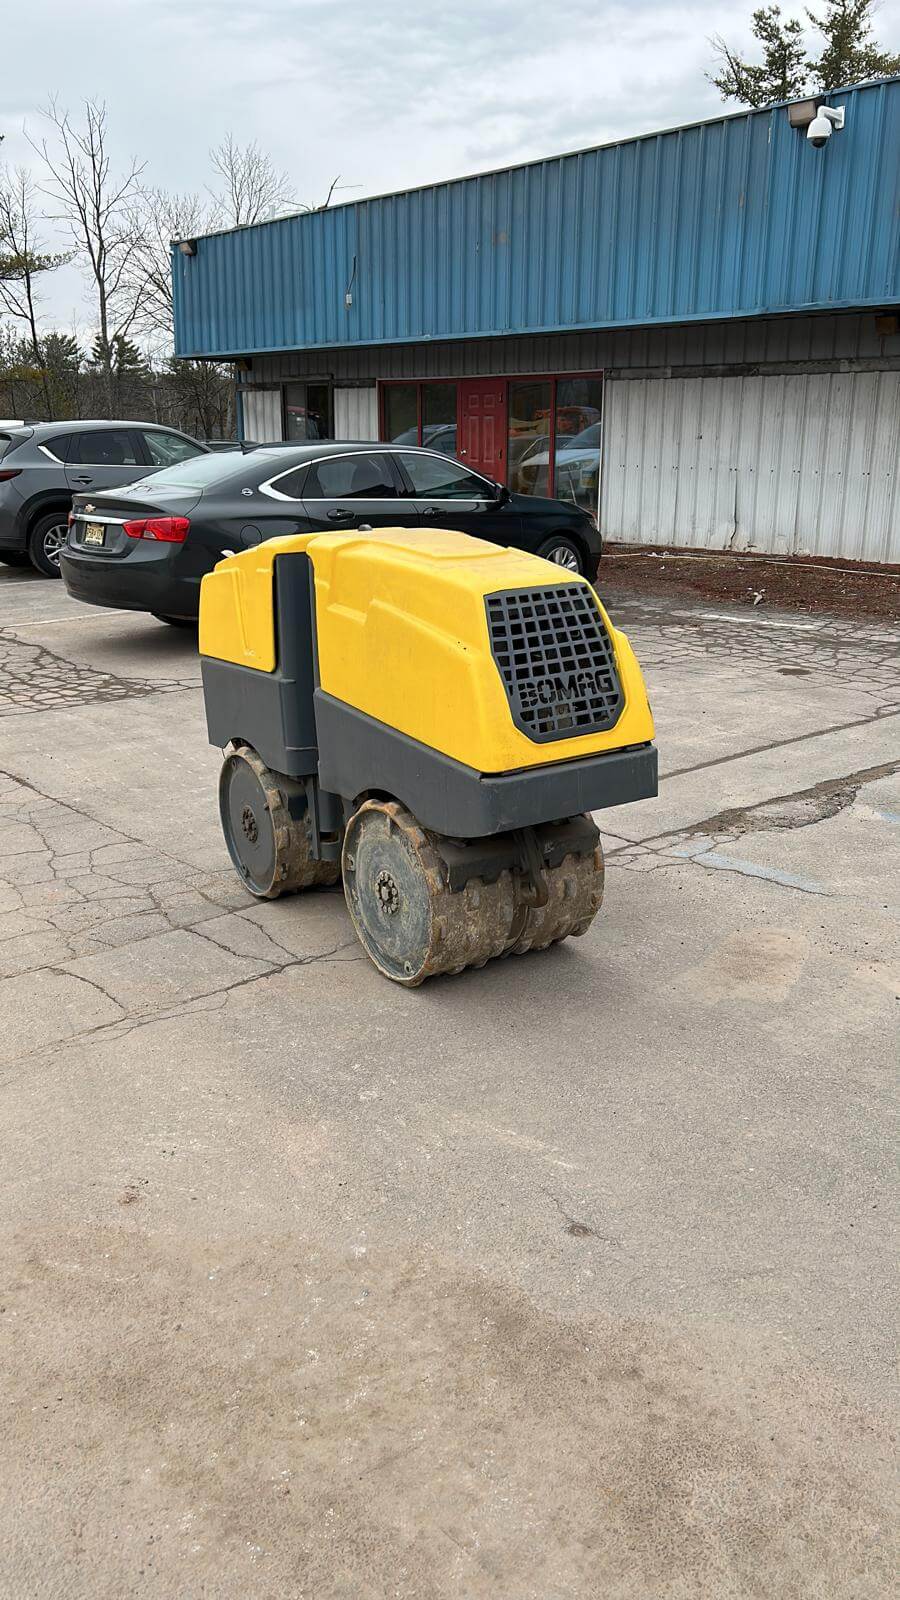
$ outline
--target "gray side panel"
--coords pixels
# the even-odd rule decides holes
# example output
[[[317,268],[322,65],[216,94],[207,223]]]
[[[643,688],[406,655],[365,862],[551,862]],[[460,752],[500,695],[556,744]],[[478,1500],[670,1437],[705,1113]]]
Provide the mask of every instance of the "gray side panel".
[[[317,770],[318,753],[315,742],[308,742],[309,726],[298,700],[295,683],[268,673],[203,656],[201,668],[209,743],[223,749],[231,740],[243,740],[252,746],[271,770],[295,777],[313,776]]]
[[[799,314],[676,325],[455,340],[432,339],[422,343],[333,348],[253,355],[251,379],[258,384],[278,383],[295,378],[332,377],[337,383],[366,384],[381,380],[603,371],[610,377],[713,375],[718,369],[781,372],[814,362],[837,370],[863,364],[885,370],[898,364],[888,347],[891,342],[878,335],[872,313]]]
[[[390,795],[404,803],[422,825],[434,831],[464,838],[475,838],[657,795],[657,753],[653,746],[645,746],[499,776],[486,775],[437,752],[316,689],[315,710],[320,753],[319,786],[351,800],[371,792]]]

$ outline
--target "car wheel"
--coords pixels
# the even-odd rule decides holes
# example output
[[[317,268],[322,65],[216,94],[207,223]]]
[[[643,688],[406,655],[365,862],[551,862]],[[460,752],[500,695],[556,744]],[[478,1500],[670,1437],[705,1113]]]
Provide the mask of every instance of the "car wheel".
[[[537,551],[537,555],[571,572],[584,576],[586,572],[586,564],[583,553],[573,540],[565,536],[560,535],[547,540]]]
[[[186,629],[196,630],[198,625],[198,619],[182,618],[156,613],[151,613],[155,619],[165,624],[175,627]]]
[[[30,564],[28,554],[21,552],[0,552],[0,563],[13,567],[24,567]]]
[[[67,541],[68,529],[66,514],[62,512],[54,512],[40,518],[29,533],[28,554],[32,566],[45,577],[60,578],[60,553]]]

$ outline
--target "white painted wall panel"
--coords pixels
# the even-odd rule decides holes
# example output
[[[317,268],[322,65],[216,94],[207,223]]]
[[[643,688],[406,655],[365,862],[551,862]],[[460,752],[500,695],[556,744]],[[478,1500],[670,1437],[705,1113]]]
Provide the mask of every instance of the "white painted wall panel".
[[[334,387],[334,416],[335,438],[339,440],[378,440],[378,428],[377,387],[373,385],[364,387]]]
[[[242,397],[245,439],[260,443],[281,441],[282,436],[281,389],[267,390],[240,390]]]
[[[608,382],[605,389],[604,452],[601,495],[601,527],[607,538],[697,548],[757,549],[781,555],[823,555],[873,561],[900,561],[900,374],[896,370],[760,376],[653,378]]]

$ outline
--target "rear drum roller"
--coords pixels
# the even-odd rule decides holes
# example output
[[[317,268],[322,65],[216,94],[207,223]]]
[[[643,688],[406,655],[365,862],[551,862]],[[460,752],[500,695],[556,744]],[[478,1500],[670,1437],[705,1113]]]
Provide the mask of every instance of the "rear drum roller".
[[[315,886],[335,884],[340,874],[339,862],[316,860],[312,854],[308,813],[293,818],[288,807],[292,791],[299,787],[267,768],[257,753],[249,747],[230,747],[219,778],[219,801],[222,826],[231,859],[245,886],[258,898],[272,899],[286,893]]]
[[[396,802],[366,801],[348,822],[343,847],[343,884],[350,915],[365,951],[382,974],[405,986],[415,987],[431,976],[482,966],[490,959],[548,945],[566,937],[586,933],[603,899],[603,861],[599,847],[589,855],[569,855],[556,867],[542,869],[541,878],[547,901],[536,905],[534,888],[520,873],[504,868],[492,882],[475,876],[456,892],[450,890],[439,837],[421,829],[409,812]]]

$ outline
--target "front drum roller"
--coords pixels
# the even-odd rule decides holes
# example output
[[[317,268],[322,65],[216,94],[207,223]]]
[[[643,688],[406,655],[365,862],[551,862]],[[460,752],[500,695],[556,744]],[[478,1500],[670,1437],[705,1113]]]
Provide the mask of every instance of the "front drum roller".
[[[589,855],[570,854],[557,866],[540,871],[546,902],[536,905],[534,889],[520,872],[504,868],[491,883],[474,877],[456,892],[451,891],[438,837],[423,829],[400,803],[366,801],[347,824],[342,859],[344,891],[351,917],[364,950],[381,973],[406,987],[418,986],[428,977],[482,966],[492,958],[539,949],[570,936],[585,934],[602,903],[604,876],[603,857],[599,846]]]
[[[227,750],[219,781],[220,815],[226,842],[234,866],[248,890],[260,899],[273,899],[285,893],[337,883],[340,873],[339,862],[318,860],[313,856],[308,812],[303,807],[298,785],[269,769],[254,750],[246,746],[232,746]],[[291,816],[290,804],[293,799],[300,814]]]

